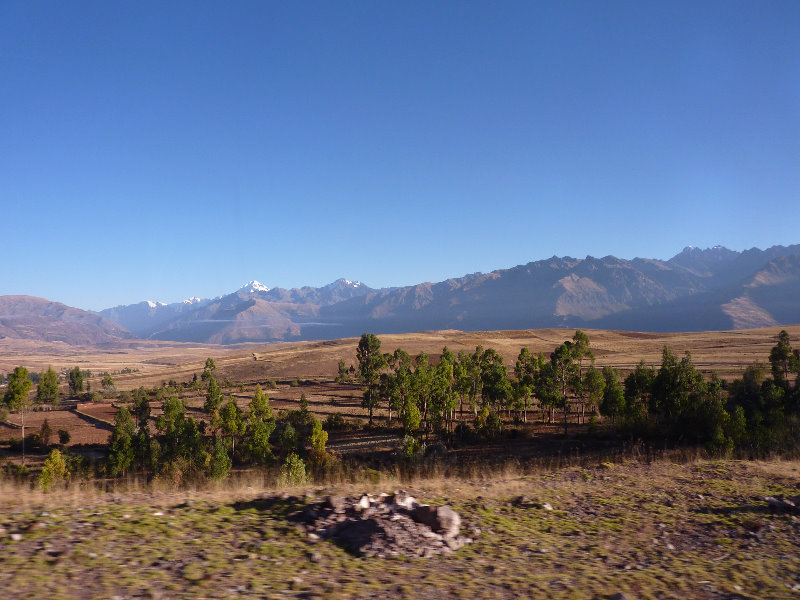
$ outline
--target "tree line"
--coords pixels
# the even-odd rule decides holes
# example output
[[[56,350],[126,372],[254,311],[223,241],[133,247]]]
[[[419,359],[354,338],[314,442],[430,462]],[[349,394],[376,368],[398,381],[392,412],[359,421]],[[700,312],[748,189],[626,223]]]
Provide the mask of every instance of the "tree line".
[[[589,347],[589,337],[579,329],[571,339],[560,345],[547,357],[542,353],[534,354],[527,348],[522,348],[513,366],[507,366],[501,354],[492,348],[476,347],[475,352],[460,351],[457,356],[445,346],[436,365],[424,351],[412,358],[409,353],[400,348],[391,353],[381,353],[381,341],[374,334],[364,333],[360,339],[356,354],[358,362],[357,378],[364,387],[362,405],[368,412],[371,425],[375,409],[385,405],[390,423],[394,414],[400,419],[406,433],[447,435],[474,424],[477,429],[484,431],[500,431],[503,415],[527,422],[529,413],[535,406],[541,410],[542,418],[551,423],[562,417],[565,431],[569,422],[569,412],[573,404],[577,403],[579,422],[585,420],[586,409],[593,410],[601,400],[605,383],[602,373],[594,365],[594,357]],[[343,362],[339,363],[339,381],[344,379]]]
[[[769,357],[769,364],[754,364],[729,385],[714,373],[707,380],[696,368],[688,351],[679,359],[669,347],[664,347],[658,368],[642,362],[624,377],[614,366],[596,367],[588,335],[578,329],[571,339],[557,346],[548,356],[521,348],[514,365],[507,365],[496,350],[479,346],[472,352],[460,351],[457,356],[445,346],[436,365],[424,351],[413,358],[404,349],[382,354],[380,341],[373,333],[362,334],[356,352],[358,368],[353,375],[340,360],[338,382],[354,375],[363,387],[362,403],[372,424],[375,410],[385,406],[390,424],[395,414],[407,435],[427,436],[432,433],[446,439],[470,430],[493,436],[501,431],[504,418],[527,422],[530,410],[539,409],[542,420],[552,423],[560,418],[566,434],[571,411],[582,424],[588,411],[593,425],[600,414],[619,430],[643,438],[664,437],[694,443],[704,443],[713,452],[728,452],[737,447],[762,451],[793,449],[797,445],[800,407],[800,355],[791,346],[787,331],[781,331]]]

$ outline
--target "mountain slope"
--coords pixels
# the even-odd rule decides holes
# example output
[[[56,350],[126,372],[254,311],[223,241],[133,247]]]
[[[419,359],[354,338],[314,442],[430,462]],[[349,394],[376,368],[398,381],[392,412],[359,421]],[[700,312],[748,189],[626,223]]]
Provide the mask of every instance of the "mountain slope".
[[[232,294],[220,298],[176,305],[162,305],[150,302],[102,311],[104,316],[115,319],[143,337],[165,340],[225,343],[350,337],[369,331],[377,333],[406,332],[433,329],[491,330],[555,327],[590,327],[652,331],[683,331],[739,328],[800,322],[800,245],[736,252],[718,246],[710,249],[687,248],[669,260],[641,259],[554,257],[488,273],[476,273],[439,282],[376,290],[359,283],[342,279],[320,288],[271,289],[253,280]],[[143,318],[135,323],[129,316],[135,313]]]
[[[133,337],[130,332],[120,325],[91,312],[78,309],[37,297],[20,295],[0,296],[0,337],[36,340],[52,342],[62,342],[72,345],[95,345],[112,343]]]

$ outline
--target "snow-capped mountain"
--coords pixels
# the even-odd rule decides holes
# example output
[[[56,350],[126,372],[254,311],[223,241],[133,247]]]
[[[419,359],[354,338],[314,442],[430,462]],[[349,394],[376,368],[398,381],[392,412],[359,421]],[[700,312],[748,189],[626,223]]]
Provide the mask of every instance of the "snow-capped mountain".
[[[684,331],[717,330],[797,323],[800,317],[800,245],[736,252],[720,246],[704,249],[688,247],[669,260],[642,259],[554,257],[487,273],[476,273],[440,282],[374,290],[362,283],[342,278],[321,287],[271,288],[252,280],[233,293],[213,299],[167,306],[147,302],[105,310],[99,314],[118,323],[139,336],[162,340],[225,343],[352,337],[367,331],[375,333],[397,333],[439,329],[484,330],[572,327],[650,331]]]
[[[252,294],[261,292],[264,293],[269,292],[270,288],[262,284],[256,280],[251,280],[240,288],[238,289],[236,293],[247,294]]]
[[[363,283],[341,278],[319,288],[307,286],[292,289],[270,288],[256,280],[249,281],[232,293],[210,299],[193,296],[181,302],[168,304],[148,300],[134,304],[118,306],[100,311],[100,315],[123,326],[138,337],[182,341],[213,338],[228,343],[239,339],[221,331],[227,327],[243,329],[245,325],[232,326],[235,320],[247,322],[248,331],[240,331],[239,335],[244,339],[265,339],[272,339],[299,334],[299,327],[283,313],[288,313],[297,318],[312,317],[319,308],[374,291]]]

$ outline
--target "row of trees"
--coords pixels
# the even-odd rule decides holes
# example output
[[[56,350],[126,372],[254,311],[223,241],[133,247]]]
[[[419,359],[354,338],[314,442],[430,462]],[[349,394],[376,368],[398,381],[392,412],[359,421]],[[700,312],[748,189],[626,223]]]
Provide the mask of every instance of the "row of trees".
[[[38,403],[57,405],[59,401],[59,375],[50,367],[37,374],[29,372],[26,367],[16,367],[8,376],[8,388],[5,396],[7,405],[14,410],[29,406],[29,394],[34,384],[36,387],[36,394],[33,400]],[[76,397],[88,387],[87,378],[91,377],[91,372],[82,370],[77,366],[67,372],[67,379],[70,395]],[[104,391],[112,391],[114,387],[114,382],[112,377],[108,372],[104,372],[101,377],[101,384]],[[18,392],[23,386],[26,391],[24,395]]]
[[[542,411],[542,417],[553,423],[557,411],[562,409],[565,431],[568,425],[568,415],[573,402],[578,402],[579,420],[584,420],[587,407],[595,407],[602,397],[605,382],[602,373],[594,367],[594,357],[589,348],[589,338],[583,331],[576,331],[572,339],[563,343],[547,357],[542,353],[535,355],[527,348],[522,348],[510,373],[502,356],[495,349],[478,346],[473,353],[462,351],[456,355],[445,346],[436,365],[424,351],[413,358],[402,348],[391,353],[381,354],[381,341],[373,334],[363,333],[357,348],[358,379],[365,386],[362,405],[367,411],[372,425],[374,411],[382,404],[386,406],[390,423],[394,413],[400,417],[406,433],[415,434],[420,428],[426,435],[431,431],[441,434],[452,432],[458,426],[475,420],[480,428],[499,428],[501,413],[514,414],[524,422],[531,407],[538,406]]]
[[[358,379],[364,387],[362,406],[367,410],[371,424],[375,410],[385,405],[390,423],[394,413],[400,417],[406,434],[435,433],[445,435],[472,422],[478,430],[490,433],[499,431],[503,412],[525,422],[532,407],[541,410],[542,419],[552,423],[561,410],[565,433],[568,427],[570,411],[576,413],[578,422],[585,422],[587,411],[601,414],[623,429],[640,436],[681,438],[688,441],[705,443],[719,452],[739,446],[758,450],[785,449],[797,443],[800,406],[800,353],[791,347],[787,331],[781,331],[776,345],[769,354],[769,365],[757,364],[747,368],[742,377],[728,385],[713,373],[708,380],[697,370],[688,351],[681,359],[665,346],[660,366],[649,366],[643,361],[625,377],[614,367],[596,368],[588,336],[580,330],[547,356],[522,348],[514,365],[510,369],[496,350],[477,347],[473,353],[462,351],[456,356],[446,346],[435,366],[424,352],[413,358],[402,349],[382,354],[380,340],[373,334],[363,333],[357,348]]]
[[[668,348],[663,349],[661,366],[657,369],[642,362],[619,384],[619,374],[612,367],[604,367],[603,374],[606,384],[600,408],[601,413],[624,426],[649,435],[668,435],[705,443],[713,450],[723,452],[731,450],[735,447],[751,449],[760,452],[775,450],[783,451],[793,449],[800,440],[800,382],[800,354],[792,349],[787,331],[781,331],[769,357],[769,365],[758,363],[746,368],[742,376],[727,384],[713,373],[708,381],[697,371],[688,352],[680,359]]]

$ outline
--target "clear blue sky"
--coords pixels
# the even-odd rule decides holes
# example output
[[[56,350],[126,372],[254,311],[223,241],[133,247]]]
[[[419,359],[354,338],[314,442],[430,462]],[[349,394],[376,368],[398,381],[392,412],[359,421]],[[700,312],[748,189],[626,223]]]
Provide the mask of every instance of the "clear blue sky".
[[[669,258],[686,245],[723,245],[738,250],[800,241],[800,2],[613,2],[89,2],[10,1],[0,2],[0,294],[29,293],[91,310],[148,299],[168,302],[230,292],[251,278],[272,286],[322,285],[342,276],[376,287],[416,283],[511,266],[556,255]]]

